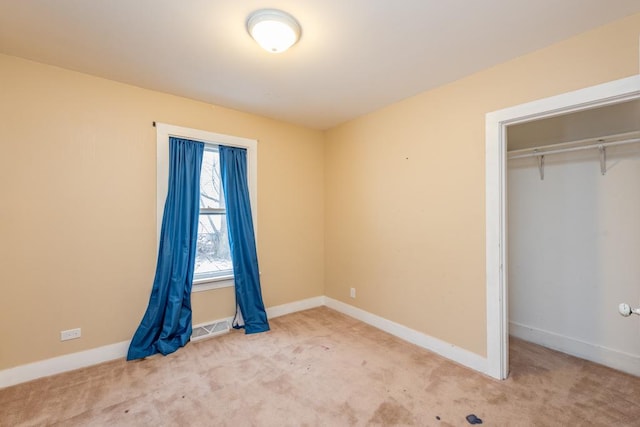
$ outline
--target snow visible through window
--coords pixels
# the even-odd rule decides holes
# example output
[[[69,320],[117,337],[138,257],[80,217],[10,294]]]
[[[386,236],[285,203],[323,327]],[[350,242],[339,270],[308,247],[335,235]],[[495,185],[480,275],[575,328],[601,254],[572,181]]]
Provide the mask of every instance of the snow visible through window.
[[[219,157],[219,153],[216,147],[207,147],[204,152],[201,171],[200,190],[200,211],[197,240],[197,247],[194,280],[212,279],[233,276],[233,271],[228,236],[225,204],[221,180]]]

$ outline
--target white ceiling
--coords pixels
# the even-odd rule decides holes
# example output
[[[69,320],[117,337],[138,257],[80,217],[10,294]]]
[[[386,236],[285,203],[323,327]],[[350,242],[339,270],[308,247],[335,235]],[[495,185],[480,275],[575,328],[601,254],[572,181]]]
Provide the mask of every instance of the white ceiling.
[[[178,95],[319,129],[326,129],[389,104],[551,44],[579,33],[640,11],[640,1],[634,0],[226,0],[0,0],[0,52],[91,74],[151,89]],[[265,7],[282,9],[294,15],[301,24],[303,33],[300,42],[284,54],[271,54],[261,50],[246,32],[245,20],[252,11]]]

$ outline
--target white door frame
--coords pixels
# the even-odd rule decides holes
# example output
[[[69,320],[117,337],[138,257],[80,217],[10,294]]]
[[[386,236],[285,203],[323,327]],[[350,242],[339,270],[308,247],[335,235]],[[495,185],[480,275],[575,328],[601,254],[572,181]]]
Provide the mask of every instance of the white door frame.
[[[507,268],[506,183],[506,126],[516,124],[640,98],[640,74],[626,78],[488,113],[486,117],[486,265],[487,359],[486,374],[498,379],[506,379],[509,373]]]

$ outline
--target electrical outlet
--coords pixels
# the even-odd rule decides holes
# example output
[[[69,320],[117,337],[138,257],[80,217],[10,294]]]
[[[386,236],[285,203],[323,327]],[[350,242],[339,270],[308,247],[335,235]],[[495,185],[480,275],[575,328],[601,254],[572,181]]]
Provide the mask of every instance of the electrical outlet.
[[[356,297],[356,289],[354,288],[350,288],[350,297],[355,299]]]
[[[81,337],[81,328],[76,328],[74,329],[66,330],[60,332],[60,340],[63,341],[69,340],[76,339]]]

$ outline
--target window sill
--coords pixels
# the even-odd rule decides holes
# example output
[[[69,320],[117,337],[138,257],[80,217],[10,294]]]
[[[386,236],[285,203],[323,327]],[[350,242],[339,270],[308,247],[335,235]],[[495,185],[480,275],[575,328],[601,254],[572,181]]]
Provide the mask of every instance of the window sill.
[[[231,274],[231,276],[218,277],[214,278],[194,280],[192,288],[192,293],[205,291],[223,288],[230,287],[234,287],[234,278]]]

